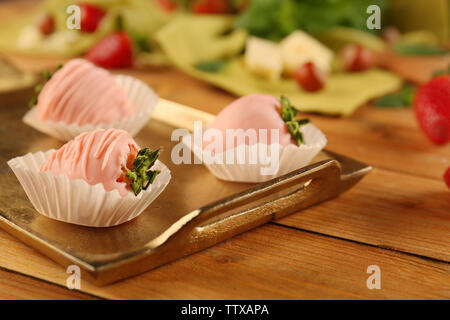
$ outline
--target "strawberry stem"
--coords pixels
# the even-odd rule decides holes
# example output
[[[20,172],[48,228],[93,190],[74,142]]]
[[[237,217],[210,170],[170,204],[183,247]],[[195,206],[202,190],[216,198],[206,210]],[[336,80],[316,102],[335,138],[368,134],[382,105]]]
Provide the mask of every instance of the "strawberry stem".
[[[36,85],[35,88],[35,93],[36,95],[31,98],[29,102],[29,106],[30,108],[38,104],[38,97],[44,86],[46,82],[50,80],[54,73],[55,73],[60,69],[62,68],[62,64],[58,64],[56,67],[54,72],[48,71],[48,70],[43,72],[42,75],[45,81],[44,80],[44,84],[41,83]]]
[[[288,130],[299,146],[304,143],[304,138],[303,134],[300,129],[301,126],[306,124],[310,122],[309,118],[304,119],[296,120],[296,115],[297,117],[299,111],[295,108],[285,96],[281,96],[280,100],[281,102],[280,116],[286,124]]]
[[[149,185],[153,183],[156,177],[160,172],[159,170],[149,170],[155,163],[159,156],[161,148],[159,148],[153,151],[147,147],[140,150],[134,160],[132,169],[127,171],[126,176],[130,179],[131,183],[129,185],[133,192],[136,196],[143,190],[147,189]]]

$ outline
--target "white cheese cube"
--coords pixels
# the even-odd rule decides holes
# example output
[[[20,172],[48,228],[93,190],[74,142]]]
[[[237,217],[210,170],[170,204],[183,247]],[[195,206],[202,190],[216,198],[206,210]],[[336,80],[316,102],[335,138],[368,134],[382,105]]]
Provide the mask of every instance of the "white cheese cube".
[[[41,43],[43,39],[43,36],[39,29],[34,26],[31,26],[31,25],[26,27],[21,31],[17,40],[17,43],[19,47],[25,49],[29,49],[35,47]]]
[[[308,62],[312,62],[319,68],[326,72],[329,72],[331,67],[331,62],[333,58],[333,52],[314,38],[302,31],[295,31],[281,41],[280,45],[281,49],[284,71],[288,74],[292,74],[302,65]]]
[[[278,44],[270,41],[254,37],[250,37],[247,41],[245,55],[245,63],[247,68],[252,72],[268,79],[274,81],[279,79],[283,69],[281,52]]]

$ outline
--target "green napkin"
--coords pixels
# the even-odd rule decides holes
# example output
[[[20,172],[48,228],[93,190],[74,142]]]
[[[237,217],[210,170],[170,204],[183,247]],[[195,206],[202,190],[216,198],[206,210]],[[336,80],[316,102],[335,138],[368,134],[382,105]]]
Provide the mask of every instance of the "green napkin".
[[[292,79],[283,79],[275,83],[250,73],[244,65],[243,58],[240,54],[244,49],[247,36],[246,32],[242,30],[232,30],[233,18],[229,16],[204,16],[182,15],[171,21],[156,32],[155,37],[161,48],[172,62],[176,66],[192,76],[212,83],[239,96],[255,93],[261,93],[270,94],[275,96],[286,95],[296,107],[305,112],[317,112],[338,115],[349,115],[359,106],[374,98],[381,96],[399,89],[402,83],[401,79],[390,72],[374,69],[358,73],[333,73],[330,78],[324,90],[314,93],[305,92]],[[223,69],[216,73],[200,71],[195,66],[200,62],[221,60],[222,58],[228,61]]]

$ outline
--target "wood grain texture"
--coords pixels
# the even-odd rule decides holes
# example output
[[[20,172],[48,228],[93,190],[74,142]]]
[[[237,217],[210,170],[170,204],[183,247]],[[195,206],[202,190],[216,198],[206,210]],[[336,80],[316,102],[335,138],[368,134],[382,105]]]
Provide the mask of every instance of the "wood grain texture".
[[[30,299],[31,300],[71,300],[78,299],[91,300],[96,299],[95,297],[78,292],[69,290],[60,286],[48,283],[38,279],[34,279],[28,276],[24,276],[13,272],[2,270],[0,268],[0,299],[5,300]]]
[[[372,106],[365,106],[350,118],[333,119],[320,116],[311,116],[313,122],[324,131],[328,139],[327,149],[342,153],[376,167],[421,177],[425,177],[442,180],[443,173],[450,164],[450,145],[438,147],[429,142],[418,126],[412,110],[408,108],[399,110],[377,110]],[[409,119],[406,124],[404,119]],[[369,115],[373,112],[374,116]]]
[[[360,182],[358,186],[343,194],[339,198],[276,221],[281,224],[374,245],[398,250],[442,260],[450,263],[450,195],[443,182],[379,169],[375,169]]]
[[[449,264],[438,263],[390,251],[312,234],[270,224],[238,236],[216,246],[141,275],[104,287],[97,287],[86,282],[82,282],[81,290],[94,295],[114,299],[303,299],[355,299],[450,298]],[[10,248],[6,251],[3,245],[0,251],[0,266],[4,268],[17,269],[35,277],[64,285],[66,278],[65,270],[0,230],[0,241]],[[376,264],[381,268],[381,290],[370,290],[366,288],[367,266]]]

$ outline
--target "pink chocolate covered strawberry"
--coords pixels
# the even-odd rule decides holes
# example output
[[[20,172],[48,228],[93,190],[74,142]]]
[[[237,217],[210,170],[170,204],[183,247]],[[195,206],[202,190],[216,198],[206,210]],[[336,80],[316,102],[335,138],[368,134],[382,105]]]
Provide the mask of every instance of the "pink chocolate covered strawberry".
[[[166,187],[171,178],[170,171],[163,163],[158,160],[160,149],[152,150],[148,148],[140,148],[127,131],[112,129],[100,129],[83,133],[67,143],[57,150],[49,150],[45,152],[29,153],[23,156],[9,160],[8,164],[14,172],[36,210],[43,215],[57,220],[80,225],[95,227],[106,227],[118,225],[135,218],[143,212],[159,195]]]
[[[67,123],[75,123],[79,125],[91,124],[110,123],[132,115],[133,111],[133,105],[129,103],[125,89],[120,86],[114,77],[109,74],[106,70],[96,67],[88,61],[81,59],[74,59],[68,62],[49,79],[38,96],[37,107],[38,118],[42,121],[49,120]]]
[[[102,183],[106,191],[117,189],[121,196],[126,196],[131,190],[137,195],[155,180],[160,171],[150,170],[159,156],[159,149],[152,151],[148,148],[140,149],[129,133],[122,130],[110,129],[98,129],[94,131],[83,133],[67,143],[58,150],[53,153],[41,167],[41,171],[51,171],[54,175],[65,174],[71,179],[82,179],[91,185]]]
[[[307,165],[326,144],[326,138],[320,130],[310,123],[308,119],[297,119],[298,112],[286,97],[282,96],[279,100],[272,96],[261,94],[253,94],[236,100],[221,111],[203,134],[202,155],[194,150],[197,156],[203,157],[204,163],[213,174],[220,179],[229,181],[250,182],[263,182]]]
[[[226,148],[226,130],[271,129],[279,129],[279,141],[270,141],[270,135],[268,144],[277,142],[284,146],[294,142],[285,123],[279,113],[280,101],[273,96],[260,94],[255,94],[240,98],[229,105],[220,112],[213,123],[208,127],[220,130],[224,139],[223,147]],[[207,141],[204,141],[203,148],[208,145]],[[235,144],[227,146],[233,148],[237,146]],[[246,141],[247,144],[253,144],[249,141]],[[255,143],[259,142],[259,135],[256,142]],[[215,150],[220,152],[221,150]]]

